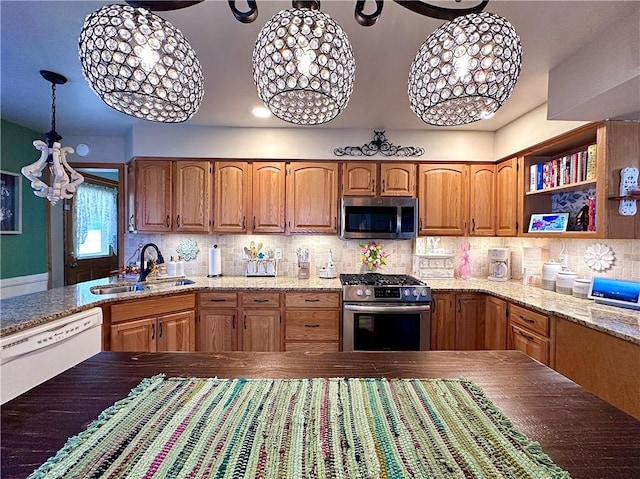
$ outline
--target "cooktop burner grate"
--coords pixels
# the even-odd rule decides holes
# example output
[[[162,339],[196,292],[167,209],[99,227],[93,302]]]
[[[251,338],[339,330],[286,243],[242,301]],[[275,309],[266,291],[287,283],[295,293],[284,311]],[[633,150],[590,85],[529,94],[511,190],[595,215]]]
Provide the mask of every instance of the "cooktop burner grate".
[[[424,285],[424,283],[411,276],[406,275],[373,273],[366,273],[362,274],[341,274],[340,279],[343,286],[359,285],[376,286],[401,286]]]

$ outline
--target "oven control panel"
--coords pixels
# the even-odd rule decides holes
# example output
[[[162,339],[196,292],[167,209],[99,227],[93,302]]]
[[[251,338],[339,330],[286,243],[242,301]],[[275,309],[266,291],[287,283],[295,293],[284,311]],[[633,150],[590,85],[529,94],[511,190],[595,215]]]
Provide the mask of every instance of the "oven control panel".
[[[431,292],[429,287],[425,286],[350,286],[343,289],[343,301],[360,301],[401,302],[427,302],[431,301]]]

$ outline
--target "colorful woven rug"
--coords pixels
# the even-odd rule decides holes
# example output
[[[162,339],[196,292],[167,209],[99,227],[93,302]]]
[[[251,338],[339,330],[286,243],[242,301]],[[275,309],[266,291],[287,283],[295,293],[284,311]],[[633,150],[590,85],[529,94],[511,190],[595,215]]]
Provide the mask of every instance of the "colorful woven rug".
[[[296,380],[168,378],[157,376],[145,380],[125,398],[103,412],[85,431],[70,439],[64,447],[30,476],[34,478],[229,478],[349,478],[568,478],[569,474],[558,467],[539,447],[517,431],[511,423],[485,396],[481,389],[468,380],[412,379],[308,379]]]

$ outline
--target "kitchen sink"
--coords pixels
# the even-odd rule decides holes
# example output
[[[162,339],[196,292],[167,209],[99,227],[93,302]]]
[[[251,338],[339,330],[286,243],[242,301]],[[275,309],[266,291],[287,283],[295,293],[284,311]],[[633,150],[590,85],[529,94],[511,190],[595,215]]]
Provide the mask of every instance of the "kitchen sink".
[[[127,285],[120,284],[97,286],[90,288],[91,293],[98,295],[108,294],[112,294],[128,292],[135,292],[144,291],[148,289],[140,284],[136,283],[134,284],[125,284]]]

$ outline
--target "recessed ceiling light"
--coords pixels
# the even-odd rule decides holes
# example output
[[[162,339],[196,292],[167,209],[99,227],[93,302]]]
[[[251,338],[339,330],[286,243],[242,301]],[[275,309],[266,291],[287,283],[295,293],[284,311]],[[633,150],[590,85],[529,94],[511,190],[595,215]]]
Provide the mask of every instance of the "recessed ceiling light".
[[[267,118],[271,116],[271,113],[269,109],[263,106],[257,106],[259,107],[254,107],[252,110],[252,114],[257,117],[260,118]]]

